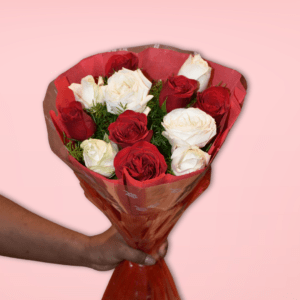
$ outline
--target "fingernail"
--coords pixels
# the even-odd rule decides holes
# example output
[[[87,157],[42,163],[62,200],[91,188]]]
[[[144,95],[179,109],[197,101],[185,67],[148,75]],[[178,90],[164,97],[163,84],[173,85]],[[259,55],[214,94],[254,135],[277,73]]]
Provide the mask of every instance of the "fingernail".
[[[153,265],[157,262],[156,261],[152,256],[148,255],[145,260],[145,265]]]

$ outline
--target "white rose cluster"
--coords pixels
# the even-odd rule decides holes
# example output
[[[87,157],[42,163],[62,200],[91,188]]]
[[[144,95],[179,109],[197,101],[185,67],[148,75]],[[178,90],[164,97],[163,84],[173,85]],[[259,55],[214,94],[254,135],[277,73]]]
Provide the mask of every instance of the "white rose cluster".
[[[216,134],[216,123],[214,119],[203,111],[197,108],[181,108],[173,110],[166,115],[163,120],[162,125],[166,131],[162,131],[162,135],[166,137],[172,146],[172,169],[175,175],[183,175],[203,168],[208,164],[210,156],[199,148],[204,147]]]
[[[119,114],[128,109],[141,113],[145,111],[145,114],[149,113],[149,108],[147,108],[147,104],[153,97],[153,95],[148,95],[151,88],[152,84],[143,74],[140,69],[134,71],[124,68],[116,72],[107,80],[108,85],[103,86],[103,78],[99,76],[98,84],[95,83],[94,79],[90,74],[81,80],[81,84],[72,83],[69,87],[73,92],[75,97],[75,100],[81,102],[86,108],[90,108],[97,103],[106,103],[107,107],[107,111],[113,114]]]

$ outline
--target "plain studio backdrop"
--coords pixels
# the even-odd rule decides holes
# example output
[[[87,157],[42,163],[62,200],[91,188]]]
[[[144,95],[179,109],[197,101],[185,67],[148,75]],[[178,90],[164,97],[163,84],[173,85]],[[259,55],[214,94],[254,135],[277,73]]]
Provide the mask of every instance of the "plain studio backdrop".
[[[49,148],[42,104],[48,84],[60,74],[88,56],[118,48],[158,43],[198,52],[209,60],[237,70],[245,76],[249,86],[242,112],[213,164],[211,185],[186,211],[169,236],[170,247],[166,259],[183,300],[205,300],[300,299],[300,263],[299,130],[299,8],[295,1],[253,1],[184,1],[178,4],[173,1],[84,1],[79,3],[68,1],[18,1],[2,3],[0,15],[0,102],[0,139],[1,171],[0,192],[30,210],[62,225],[89,235],[99,234],[111,225],[104,215],[86,199],[75,175]],[[0,298],[4,300],[37,300],[44,299],[83,300],[100,300],[112,272],[98,272],[87,268],[64,266],[0,257]]]

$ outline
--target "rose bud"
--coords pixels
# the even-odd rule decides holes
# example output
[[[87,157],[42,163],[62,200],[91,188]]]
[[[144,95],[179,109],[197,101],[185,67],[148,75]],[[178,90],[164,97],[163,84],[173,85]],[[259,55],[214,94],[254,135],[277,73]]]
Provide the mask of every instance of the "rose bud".
[[[219,86],[215,86],[207,89],[201,93],[197,93],[197,101],[194,105],[194,107],[196,107],[204,111],[214,118],[217,124],[219,125],[223,115],[229,110],[230,106],[230,94],[228,89],[224,87]]]
[[[188,78],[193,79],[199,81],[200,85],[198,91],[201,92],[206,89],[211,75],[211,71],[212,69],[205,60],[203,60],[199,54],[198,54],[194,56],[190,55],[189,57],[184,63],[178,73],[178,75],[182,75],[187,77]]]
[[[131,110],[127,110],[119,115],[116,121],[110,124],[108,128],[110,134],[109,139],[117,144],[123,148],[130,146],[140,141],[145,141],[150,142],[154,131],[147,129],[147,116],[143,113],[139,113]]]
[[[167,113],[177,108],[184,108],[189,104],[194,93],[198,88],[198,83],[196,80],[190,79],[184,76],[180,75],[180,76],[169,77],[167,81],[163,85],[160,95],[159,100],[159,104],[161,107],[166,99],[166,105]]]
[[[203,111],[197,108],[189,107],[191,108],[182,108],[176,109],[167,114],[163,119],[162,125],[166,131],[162,131],[162,135],[167,138],[172,146],[172,153],[177,147],[186,146],[197,146],[201,148],[205,146],[216,134],[216,124],[214,119],[209,115]]]
[[[172,160],[171,167],[173,171],[176,176],[180,176],[186,174],[191,173],[204,168],[208,165],[210,159],[210,155],[200,149],[196,146],[183,146],[178,148],[173,152],[173,153],[171,157]]]
[[[113,176],[115,171],[114,164],[114,159],[117,153],[116,149],[111,143],[107,143],[104,141],[97,139],[89,139],[82,142],[80,146],[83,150],[83,156],[85,163],[86,167],[91,170],[104,176],[109,177]]]
[[[114,160],[114,164],[116,175],[119,179],[122,178],[125,167],[126,168],[130,176],[139,181],[143,181],[155,178],[165,173],[167,169],[167,165],[163,156],[154,145],[146,141],[142,141],[137,143],[130,147],[127,147],[118,152]]]
[[[66,137],[74,139],[81,141],[90,138],[94,133],[96,129],[96,125],[92,118],[87,114],[83,111],[82,106],[79,102],[74,101],[70,102],[68,106],[59,110],[59,117],[61,121],[67,130],[67,131],[70,136]]]
[[[118,55],[113,55],[108,61],[105,67],[105,72],[106,76],[110,77],[113,73],[118,71],[122,69],[123,67],[130,70],[136,70],[138,67],[138,60],[137,56],[132,53],[126,53],[128,54]]]

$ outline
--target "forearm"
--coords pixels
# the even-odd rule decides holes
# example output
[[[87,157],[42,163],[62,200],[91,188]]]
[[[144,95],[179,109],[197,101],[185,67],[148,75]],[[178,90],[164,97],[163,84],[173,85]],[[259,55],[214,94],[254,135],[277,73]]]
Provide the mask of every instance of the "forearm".
[[[88,240],[87,236],[63,227],[39,216],[27,210],[8,199],[0,195],[0,255],[31,260],[68,265],[85,265],[85,246]]]

